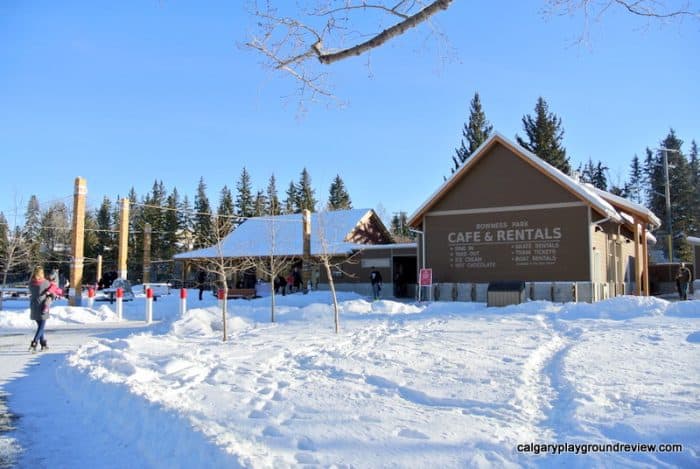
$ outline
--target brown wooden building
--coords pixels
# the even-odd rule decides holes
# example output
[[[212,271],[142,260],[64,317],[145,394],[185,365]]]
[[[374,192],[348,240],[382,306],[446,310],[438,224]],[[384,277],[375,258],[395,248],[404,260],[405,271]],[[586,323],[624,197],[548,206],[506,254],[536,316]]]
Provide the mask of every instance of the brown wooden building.
[[[453,297],[481,300],[490,281],[517,280],[528,282],[531,298],[556,299],[555,290],[563,293],[561,299],[594,301],[623,293],[649,295],[647,249],[648,231],[661,225],[658,218],[645,207],[579,182],[557,170],[530,152],[499,134],[491,136],[410,218],[409,225],[422,233],[418,240],[418,265],[433,269],[433,282],[450,288]]]
[[[223,258],[231,260],[232,264],[250,265],[252,259],[263,260],[272,256],[284,258],[285,270],[292,270],[295,266],[302,270],[306,266],[309,279],[324,288],[328,283],[326,272],[320,265],[320,256],[330,256],[335,287],[339,290],[347,290],[370,295],[369,273],[374,269],[380,272],[384,281],[383,297],[388,297],[395,293],[401,296],[413,296],[416,279],[416,243],[397,244],[373,209],[351,209],[345,210],[314,213],[309,215],[308,253],[305,253],[303,214],[294,214],[271,217],[256,217],[248,219],[216,245],[179,254],[174,259],[183,263],[183,284],[192,283],[200,266],[206,265],[208,260]],[[265,275],[258,273],[257,277],[269,282]],[[244,275],[243,271],[233,270],[236,276]],[[231,284],[235,284],[237,279],[231,279]]]

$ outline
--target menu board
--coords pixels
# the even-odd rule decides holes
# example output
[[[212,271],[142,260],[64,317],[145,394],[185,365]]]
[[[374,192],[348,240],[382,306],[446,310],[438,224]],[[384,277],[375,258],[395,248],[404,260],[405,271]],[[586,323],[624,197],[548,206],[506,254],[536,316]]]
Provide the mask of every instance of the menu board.
[[[428,262],[442,272],[441,278],[446,279],[444,272],[449,272],[449,277],[453,281],[461,279],[482,280],[510,278],[537,279],[565,278],[569,280],[587,278],[589,274],[589,238],[586,208],[575,208],[475,214],[433,217],[428,219]]]

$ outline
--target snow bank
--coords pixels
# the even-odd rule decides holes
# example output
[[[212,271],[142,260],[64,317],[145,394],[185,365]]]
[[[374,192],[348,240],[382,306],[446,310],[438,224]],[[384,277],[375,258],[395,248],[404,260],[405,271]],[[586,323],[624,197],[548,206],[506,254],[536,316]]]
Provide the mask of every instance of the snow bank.
[[[229,341],[222,342],[221,312],[213,305],[191,308],[182,319],[170,314],[172,321],[162,334],[143,333],[116,340],[99,340],[86,345],[71,356],[66,387],[75,390],[75,396],[99,396],[98,402],[121,402],[123,415],[115,416],[120,428],[141,435],[133,422],[144,420],[147,427],[169,426],[159,434],[159,448],[183,448],[182,465],[192,462],[185,453],[212,455],[214,467],[241,464],[254,467],[310,465],[339,466],[483,466],[516,467],[527,465],[697,465],[700,452],[700,405],[696,398],[696,380],[700,373],[700,325],[695,302],[673,304],[653,298],[620,297],[593,304],[555,304],[541,301],[490,309],[483,304],[444,302],[409,304],[384,300],[371,302],[355,294],[340,294],[341,334],[332,334],[333,308],[327,291],[277,297],[278,323],[269,323],[270,298],[229,302]],[[681,442],[687,449],[681,454],[642,453],[536,456],[515,451],[518,444],[533,442],[571,442]]]

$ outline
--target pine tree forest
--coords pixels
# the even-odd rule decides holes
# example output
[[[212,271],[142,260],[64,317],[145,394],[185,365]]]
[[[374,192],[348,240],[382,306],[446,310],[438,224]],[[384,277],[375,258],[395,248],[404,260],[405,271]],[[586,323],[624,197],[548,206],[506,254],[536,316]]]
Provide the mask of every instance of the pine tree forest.
[[[300,213],[304,209],[315,211],[319,206],[308,170],[304,168],[297,181],[290,181],[285,200],[280,199],[275,176],[271,175],[264,188],[254,189],[247,169],[243,168],[233,190],[227,184],[215,192],[208,187],[204,178],[200,178],[194,192],[193,203],[188,195],[182,196],[177,188],[168,189],[162,180],[155,180],[148,194],[138,195],[133,186],[125,196],[129,201],[129,231],[128,278],[141,279],[143,268],[144,227],[150,224],[152,275],[156,278],[169,278],[173,255],[177,253],[212,245],[226,235],[246,218]],[[30,270],[36,265],[43,265],[47,271],[58,270],[62,279],[69,276],[72,221],[72,199],[41,203],[37,196],[31,195],[26,205],[17,209],[14,219],[0,211],[0,283],[26,282]],[[116,270],[118,235],[122,194],[115,197],[103,196],[86,211],[84,248],[85,262],[84,276],[89,279],[96,274],[96,258],[102,256],[103,272]],[[342,178],[337,175],[333,180],[327,196],[326,210],[342,210],[352,208],[350,195]]]

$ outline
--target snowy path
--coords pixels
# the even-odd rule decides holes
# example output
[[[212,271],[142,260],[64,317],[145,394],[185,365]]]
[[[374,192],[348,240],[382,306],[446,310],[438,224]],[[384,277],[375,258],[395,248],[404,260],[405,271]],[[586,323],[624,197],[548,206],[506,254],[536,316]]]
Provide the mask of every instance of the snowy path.
[[[183,449],[190,451],[199,445],[212,461],[211,454],[221,452],[177,417],[157,410],[145,409],[138,424],[143,433],[128,432],[129,426],[116,418],[125,408],[130,419],[136,418],[133,409],[145,406],[142,399],[103,383],[88,381],[65,364],[67,354],[96,337],[124,337],[144,330],[144,323],[125,323],[52,330],[47,331],[51,347],[48,352],[29,354],[26,348],[32,333],[0,335],[0,394],[11,411],[9,424],[0,435],[0,467],[90,467],[113,468],[124,467],[124,461],[136,460],[154,467],[170,461],[169,467],[178,467],[177,459],[178,453],[168,446],[164,447],[153,444],[164,429],[180,429],[183,440],[189,442]],[[156,415],[158,420],[151,423],[150,434],[146,435],[148,418]],[[226,464],[231,468],[231,457],[225,457]],[[89,383],[92,389],[78,389]]]

